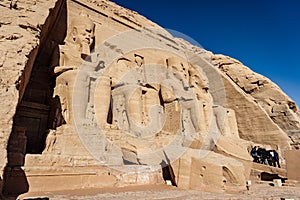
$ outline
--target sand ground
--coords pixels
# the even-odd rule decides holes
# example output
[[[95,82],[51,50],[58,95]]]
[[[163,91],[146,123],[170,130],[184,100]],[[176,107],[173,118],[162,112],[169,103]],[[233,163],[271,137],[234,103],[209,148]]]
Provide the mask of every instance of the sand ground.
[[[175,187],[164,185],[139,186],[119,188],[90,189],[63,191],[50,192],[28,193],[19,197],[20,200],[48,200],[46,199],[55,200],[99,200],[97,199],[106,200],[131,200],[135,199],[152,200],[178,200],[219,199],[235,199],[233,200],[242,199],[261,199],[265,200],[298,199],[300,200],[300,186],[287,186],[277,187],[271,186],[267,183],[256,183],[251,186],[249,191],[241,188],[237,189],[232,189],[229,191],[208,192],[193,190],[183,190]]]

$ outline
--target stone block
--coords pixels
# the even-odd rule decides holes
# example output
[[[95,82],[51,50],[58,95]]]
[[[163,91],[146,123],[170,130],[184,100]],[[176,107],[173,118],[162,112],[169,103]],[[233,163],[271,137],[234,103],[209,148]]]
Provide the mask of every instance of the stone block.
[[[299,169],[300,159],[300,150],[289,150],[285,152],[286,165],[287,169],[287,175],[288,179],[300,181],[300,173]]]

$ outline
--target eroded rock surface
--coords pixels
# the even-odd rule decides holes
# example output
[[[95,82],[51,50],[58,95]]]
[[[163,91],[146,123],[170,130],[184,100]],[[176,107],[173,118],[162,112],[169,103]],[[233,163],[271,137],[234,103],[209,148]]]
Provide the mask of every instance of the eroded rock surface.
[[[41,29],[49,14],[49,10],[55,6],[55,1],[13,1],[5,0],[0,2],[1,15],[0,22],[0,88],[1,102],[0,106],[2,111],[0,118],[0,135],[1,141],[0,145],[1,151],[0,164],[1,162],[1,169],[6,163],[6,149],[7,143],[10,133],[12,130],[13,118],[15,114],[18,102],[23,94],[26,86],[29,80],[33,62],[36,55],[40,39]]]
[[[254,72],[240,62],[234,59],[227,56],[219,55],[211,55],[211,62],[215,65],[227,76],[247,94],[250,94],[254,99],[267,113],[274,122],[284,131],[290,136],[293,137],[293,131],[299,130],[300,124],[299,115],[297,114],[299,111],[297,106],[277,85],[267,78],[261,75]]]

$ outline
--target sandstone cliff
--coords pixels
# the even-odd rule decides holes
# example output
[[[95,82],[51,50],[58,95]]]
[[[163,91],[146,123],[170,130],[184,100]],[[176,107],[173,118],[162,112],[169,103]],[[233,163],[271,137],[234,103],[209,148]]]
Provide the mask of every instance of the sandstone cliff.
[[[252,71],[252,70],[245,66],[240,62],[232,58],[226,56],[220,55],[212,55],[211,62],[215,65],[246,93],[251,95],[255,100],[267,113],[274,122],[283,130],[289,135],[294,131],[298,131],[300,126],[299,121],[299,115],[297,115],[298,109],[297,105],[275,84],[272,81],[265,77]]]
[[[44,40],[41,28],[45,25],[51,9],[55,7],[55,1],[1,1],[0,38],[1,49],[0,51],[1,59],[0,64],[1,76],[0,80],[1,90],[1,102],[0,106],[2,111],[1,118],[0,139],[1,137],[1,167],[5,166],[6,162],[6,157],[7,143],[9,136],[12,131],[13,119],[16,112],[17,106],[23,95],[31,74],[32,68],[39,46],[41,40]]]

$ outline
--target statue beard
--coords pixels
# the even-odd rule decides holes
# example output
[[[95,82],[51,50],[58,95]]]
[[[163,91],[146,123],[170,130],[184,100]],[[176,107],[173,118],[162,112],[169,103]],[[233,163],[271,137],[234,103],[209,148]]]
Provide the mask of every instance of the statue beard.
[[[81,57],[82,59],[86,59],[90,54],[90,45],[86,42],[82,42],[81,45]]]

